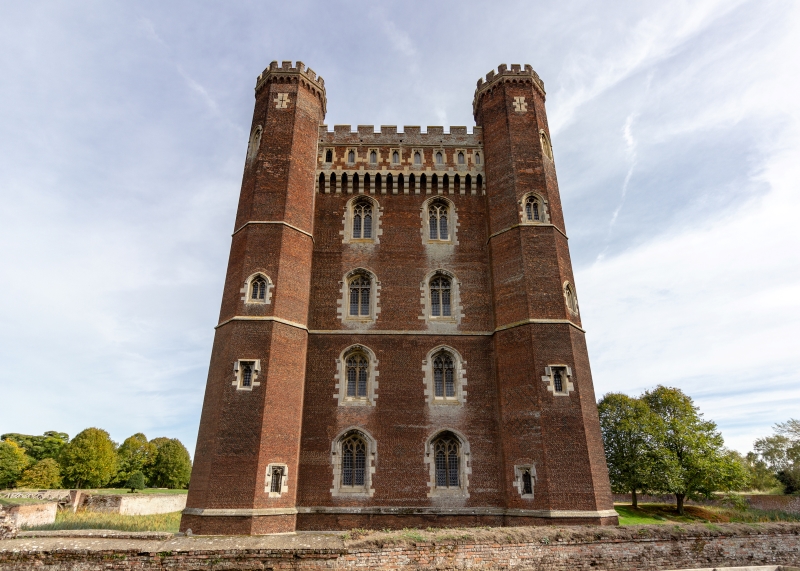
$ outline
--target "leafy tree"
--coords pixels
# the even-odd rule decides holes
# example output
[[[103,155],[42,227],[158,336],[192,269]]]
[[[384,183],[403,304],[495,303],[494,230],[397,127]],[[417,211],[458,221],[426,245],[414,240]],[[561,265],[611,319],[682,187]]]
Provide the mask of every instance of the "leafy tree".
[[[59,458],[65,480],[72,486],[95,488],[108,484],[116,473],[117,461],[116,446],[105,429],[89,428],[81,432],[63,448]]]
[[[631,493],[633,507],[638,507],[637,491],[647,492],[652,487],[653,473],[657,449],[654,436],[656,419],[646,403],[642,400],[619,393],[609,393],[604,396],[598,405],[601,429],[612,489],[616,493]]]
[[[187,450],[178,439],[162,438],[153,439],[152,443],[156,446],[157,450],[155,461],[149,469],[148,480],[151,486],[178,489],[187,487],[191,473],[191,459]]]
[[[57,459],[63,447],[69,440],[69,436],[65,433],[53,431],[47,431],[41,436],[37,436],[14,433],[4,434],[0,439],[6,440],[12,440],[25,450],[27,455],[37,461],[47,458]]]
[[[684,514],[684,498],[696,499],[710,496],[716,491],[727,491],[740,489],[746,481],[746,473],[734,454],[724,448],[724,441],[714,422],[705,420],[691,398],[678,389],[659,386],[645,393],[642,398],[659,418],[655,435],[659,452],[654,474],[654,487],[663,492],[675,495],[678,514]]]
[[[57,461],[52,458],[45,458],[24,471],[21,477],[17,482],[17,487],[41,489],[54,489],[60,487],[62,480],[60,472],[60,467]]]
[[[141,471],[137,471],[132,473],[126,481],[123,487],[129,488],[131,493],[133,493],[137,490],[145,489],[145,476]]]
[[[752,490],[767,491],[780,487],[780,483],[773,472],[765,461],[761,459],[757,453],[753,452],[749,452],[744,458],[745,467],[748,474],[748,479],[747,488]]]
[[[25,450],[12,440],[2,440],[0,443],[0,489],[7,488],[13,486],[20,476],[23,471],[29,464],[31,460],[25,453]]]
[[[126,439],[117,451],[118,457],[118,471],[115,481],[124,485],[124,487],[128,487],[126,483],[131,476],[137,472],[144,473],[155,462],[157,451],[157,446],[147,440],[146,436],[140,432]]]

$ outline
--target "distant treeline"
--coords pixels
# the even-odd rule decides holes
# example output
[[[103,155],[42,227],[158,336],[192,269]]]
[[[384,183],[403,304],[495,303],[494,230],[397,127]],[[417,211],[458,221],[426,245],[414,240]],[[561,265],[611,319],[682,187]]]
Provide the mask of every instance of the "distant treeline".
[[[40,436],[9,433],[0,436],[0,489],[16,487],[21,488],[50,489],[66,487],[75,488],[127,487],[131,488],[154,487],[180,489],[188,487],[191,470],[191,460],[188,451],[179,440],[161,437],[148,440],[144,434],[138,433],[128,438],[120,445],[111,440],[107,431],[96,428],[87,428],[70,440],[66,433],[49,431]]]

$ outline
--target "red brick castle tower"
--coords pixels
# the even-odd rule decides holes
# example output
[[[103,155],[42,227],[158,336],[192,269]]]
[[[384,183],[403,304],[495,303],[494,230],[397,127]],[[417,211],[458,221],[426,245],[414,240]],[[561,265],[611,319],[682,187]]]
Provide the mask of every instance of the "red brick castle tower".
[[[470,135],[465,127],[405,128],[337,125],[332,132],[323,124],[326,100],[324,82],[300,62],[273,62],[257,79],[255,108],[220,317],[213,348],[188,500],[180,528],[199,534],[259,534],[297,530],[451,525],[616,524],[601,439],[584,333],[581,326],[544,105],[544,85],[530,66],[503,65],[478,83],[473,105],[477,125]]]

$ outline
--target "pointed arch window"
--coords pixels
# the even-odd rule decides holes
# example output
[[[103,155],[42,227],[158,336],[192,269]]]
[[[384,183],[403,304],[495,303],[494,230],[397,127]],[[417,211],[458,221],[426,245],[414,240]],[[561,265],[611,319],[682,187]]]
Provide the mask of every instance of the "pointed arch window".
[[[369,276],[365,274],[358,274],[349,281],[349,315],[352,317],[369,317],[371,313],[370,308],[371,280]]]
[[[396,164],[400,162],[400,157],[398,152],[397,151],[393,151],[392,156],[392,163]]]
[[[431,315],[434,317],[449,317],[452,315],[451,292],[451,279],[442,275],[437,275],[430,281]]]
[[[270,304],[271,290],[272,285],[268,278],[263,273],[256,273],[248,277],[245,281],[244,285],[240,291],[242,294],[242,300],[249,304]]]
[[[367,444],[364,438],[358,433],[353,433],[343,440],[341,444],[341,477],[340,481],[342,486],[364,488],[366,481],[366,468]]]
[[[441,200],[438,200],[431,203],[428,209],[429,237],[432,240],[445,241],[449,240],[449,228],[448,224],[449,208],[449,204]]]
[[[435,484],[436,488],[460,488],[460,441],[451,433],[447,432],[437,437],[432,444],[434,458],[435,472]]]
[[[459,152],[457,158],[457,160],[458,164],[462,165],[465,164],[465,156],[463,152]]]
[[[250,299],[253,301],[262,302],[262,303],[266,301],[266,297],[267,285],[266,281],[263,277],[259,276],[252,280],[251,284],[250,293]]]
[[[355,152],[351,150],[348,153],[348,163],[352,164],[353,163],[355,162]]]
[[[456,395],[455,378],[455,369],[452,356],[448,353],[443,351],[436,356],[433,361],[434,385],[434,397],[441,398],[455,399]]]
[[[376,163],[377,163],[377,155],[376,151],[372,150],[374,151],[370,151],[369,158],[369,162],[373,164]]]
[[[326,150],[325,161],[327,163],[331,163],[333,159],[333,154],[331,149],[327,149],[329,150]]]
[[[443,164],[443,155],[441,152],[437,152],[435,156],[435,160],[437,165],[439,165]]]
[[[421,155],[420,152],[415,152],[414,155],[414,164],[417,165],[421,165],[422,161]]]
[[[480,163],[481,165],[481,157],[480,153],[476,153],[475,156],[475,163],[479,165]]]
[[[537,197],[533,196],[529,196],[525,202],[525,213],[527,221],[534,222],[541,221],[541,216],[540,212],[541,208],[540,203]]]
[[[564,287],[564,291],[565,303],[569,311],[574,314],[578,314],[578,308],[577,299],[572,287],[570,283],[566,283]]]
[[[352,237],[355,239],[371,239],[373,236],[373,211],[372,204],[367,200],[360,200],[353,205],[353,218]]]
[[[367,394],[369,371],[369,360],[362,352],[356,351],[347,355],[346,362],[346,397],[350,399],[367,399]]]

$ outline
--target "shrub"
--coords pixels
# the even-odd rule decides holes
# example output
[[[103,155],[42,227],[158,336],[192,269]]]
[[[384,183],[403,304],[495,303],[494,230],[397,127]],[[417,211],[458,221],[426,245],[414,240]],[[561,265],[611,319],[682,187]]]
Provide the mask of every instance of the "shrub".
[[[49,489],[60,488],[62,481],[59,464],[53,458],[45,458],[24,471],[21,477],[17,482],[18,487],[42,489]]]
[[[64,478],[70,486],[98,488],[107,484],[116,473],[117,461],[116,447],[105,430],[94,428],[88,428],[80,433],[64,447],[59,458]]]
[[[137,490],[145,489],[145,478],[144,474],[140,471],[136,471],[128,478],[124,485],[127,488],[129,488],[131,493],[133,493]]]

